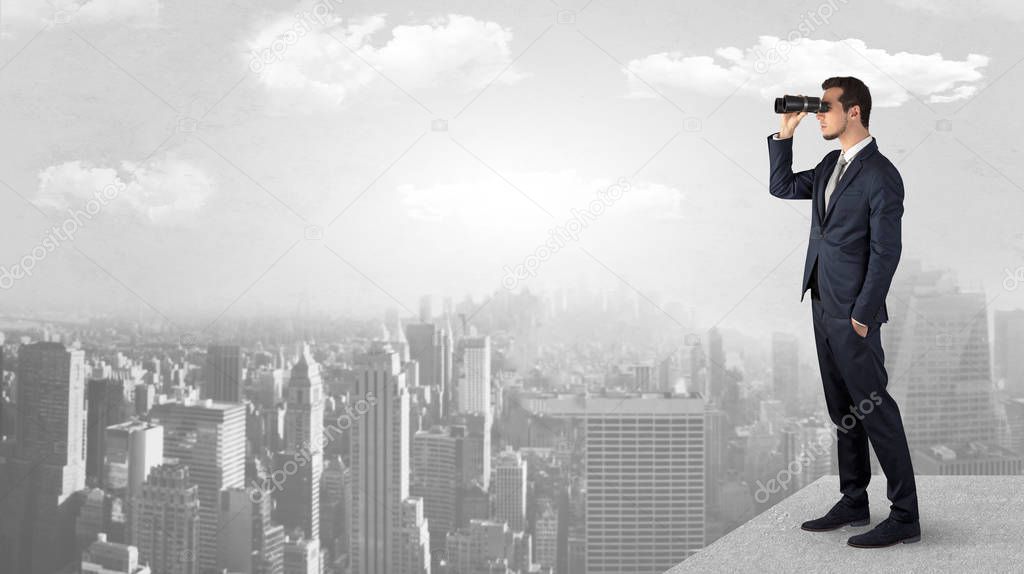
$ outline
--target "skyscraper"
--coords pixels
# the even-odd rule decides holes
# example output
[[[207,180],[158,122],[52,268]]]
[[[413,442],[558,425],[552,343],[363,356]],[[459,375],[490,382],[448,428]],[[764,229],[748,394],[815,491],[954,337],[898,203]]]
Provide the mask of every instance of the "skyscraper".
[[[491,411],[491,353],[490,340],[489,336],[464,338],[463,343],[463,367],[466,375],[460,379],[460,386],[458,390],[458,404],[460,412],[489,415]]]
[[[216,568],[218,516],[221,489],[244,486],[245,474],[245,435],[246,413],[244,405],[218,402],[208,399],[201,401],[188,401],[184,403],[167,403],[155,406],[150,413],[153,421],[164,426],[164,454],[189,467],[190,475],[198,487],[201,514],[199,552],[199,567],[204,570]]]
[[[464,443],[466,428],[461,426],[443,427],[436,425],[427,430],[417,431],[414,436],[412,448],[410,495],[421,497],[424,502],[423,514],[427,518],[429,526],[431,554],[440,557],[445,547],[445,537],[448,532],[455,530],[461,511],[461,480],[464,474]]]
[[[691,394],[648,393],[636,395],[589,397],[585,408],[585,473],[587,485],[585,500],[586,572],[590,574],[653,574],[663,572],[704,547],[705,407],[703,397]]]
[[[199,488],[193,479],[188,466],[168,462],[153,469],[132,504],[132,544],[138,547],[141,561],[150,565],[154,573],[164,574],[200,574],[201,533],[200,502]]]
[[[243,359],[240,347],[233,345],[212,345],[208,347],[204,373],[205,383],[203,397],[217,401],[228,402],[238,402],[242,400],[242,383]]]
[[[451,385],[453,373],[453,345],[451,331],[437,328],[432,322],[406,325],[406,336],[410,358],[419,363],[419,385],[432,388],[434,401],[433,405],[432,420],[436,422],[447,416],[451,408],[452,392]]]
[[[400,558],[401,539],[399,528],[402,501],[409,496],[409,395],[399,355],[386,344],[375,344],[370,350],[357,358],[354,400],[370,400],[373,406],[353,422],[350,437],[353,505],[351,535],[351,571],[363,574],[383,574],[397,571]]]
[[[71,495],[85,487],[86,410],[84,352],[76,349],[67,349],[60,343],[41,342],[20,346],[16,393],[16,439],[14,456],[0,463],[0,542],[3,565],[20,574],[48,574],[79,558],[74,553],[75,500]]]
[[[320,489],[323,466],[323,420],[324,416],[323,389],[319,365],[311,356],[308,349],[304,347],[297,362],[292,369],[288,387],[285,420],[285,449],[277,458],[276,467],[284,471],[288,476],[284,485],[275,492],[278,503],[278,517],[288,533],[299,527],[310,540],[319,540]],[[294,472],[287,472],[293,464]]]
[[[507,523],[512,531],[524,531],[526,526],[527,494],[527,462],[518,451],[514,451],[510,446],[498,455],[494,468],[493,492],[494,498],[494,521]]]
[[[908,307],[898,319],[890,354],[886,357],[890,379],[890,392],[900,405],[909,444],[912,450],[929,448],[940,443],[956,449],[971,441],[995,442],[997,436],[995,398],[990,368],[986,299],[984,293],[963,293],[953,289],[942,292],[918,293],[909,296]]]
[[[283,562],[284,528],[271,522],[272,500],[268,495],[253,497],[248,489],[233,487],[221,491],[218,536],[218,571],[239,572],[258,574],[282,574]]]
[[[88,420],[86,470],[88,479],[102,482],[103,462],[107,427],[126,421],[134,410],[130,400],[134,386],[131,381],[111,379],[94,379],[87,382]]]

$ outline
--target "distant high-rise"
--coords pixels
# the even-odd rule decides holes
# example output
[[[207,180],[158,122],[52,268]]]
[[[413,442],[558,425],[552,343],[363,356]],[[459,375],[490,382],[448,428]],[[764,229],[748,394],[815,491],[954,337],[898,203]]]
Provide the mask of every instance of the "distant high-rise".
[[[430,546],[430,533],[428,529],[428,521],[424,514],[424,501],[422,497],[412,496],[402,501],[400,518],[397,529],[398,549],[397,553],[398,563],[396,571],[408,574],[429,574],[434,571],[431,567],[432,557]]]
[[[239,572],[258,574],[283,574],[284,527],[273,524],[271,520],[273,500],[268,496],[251,497],[250,491],[244,488],[233,487],[221,491],[218,536],[218,571]]]
[[[84,351],[67,349],[60,343],[42,342],[20,346],[15,398],[16,430],[14,456],[0,463],[0,553],[3,565],[20,574],[49,574],[79,559],[74,553],[75,500],[73,494],[85,487],[86,431],[86,405]]]
[[[204,373],[203,371],[205,381],[203,397],[217,401],[228,402],[240,402],[243,397],[242,389],[243,359],[240,347],[235,345],[211,345],[208,347]]]
[[[448,405],[444,403],[448,393],[444,380],[444,367],[442,333],[432,322],[406,325],[406,337],[410,359],[419,363],[418,385],[431,388],[433,400],[432,406],[433,410],[432,416],[433,420],[439,420],[447,414]]]
[[[443,554],[446,534],[457,527],[458,518],[461,514],[461,480],[464,470],[464,443],[466,428],[460,426],[448,427],[434,426],[429,429],[416,432],[412,444],[410,495],[421,497],[424,502],[423,514],[428,520],[431,544],[430,553],[438,558]]]
[[[287,392],[287,401],[285,419],[285,449],[277,458],[276,466],[288,475],[284,485],[276,490],[275,495],[278,501],[278,517],[288,533],[299,527],[308,539],[319,540],[320,489],[323,465],[323,431],[324,405],[323,388],[319,365],[305,347],[292,370]],[[295,465],[295,472],[288,472],[284,465]]]
[[[526,526],[527,494],[527,462],[520,453],[508,447],[498,455],[494,468],[493,492],[494,498],[494,521],[507,523],[513,531],[524,531]]]
[[[141,561],[148,564],[156,574],[200,574],[201,529],[199,488],[186,465],[167,463],[152,469],[138,496],[132,502],[132,544],[138,547]],[[214,538],[214,550],[216,550],[216,538]],[[214,531],[218,525],[214,523]]]
[[[109,426],[105,430],[105,447],[101,475],[101,486],[113,493],[129,499],[137,494],[152,468],[163,463],[164,443],[164,430],[162,426],[143,421],[135,420]]]
[[[887,368],[890,374],[889,390],[900,406],[911,450],[930,448],[936,444],[958,449],[970,441],[994,442],[997,438],[997,423],[994,393],[990,367],[986,296],[982,293],[964,293],[955,291],[910,294],[906,311],[891,320],[897,324],[890,336],[895,337],[886,358]]]
[[[105,379],[88,380],[87,387],[88,413],[86,470],[89,480],[102,481],[103,459],[105,448],[105,431],[108,426],[126,421],[134,410],[132,399],[134,383],[129,380]]]
[[[203,570],[216,568],[218,516],[221,489],[244,486],[245,474],[245,441],[246,407],[241,404],[224,403],[207,400],[182,403],[167,403],[155,406],[151,412],[152,420],[164,427],[164,454],[189,467],[191,476],[198,488],[198,495],[201,502],[201,535],[199,545],[199,565]]]
[[[463,339],[463,365],[465,372],[465,377],[460,380],[460,386],[458,390],[458,403],[460,412],[489,415],[491,411],[491,351],[490,340],[489,336],[467,338]]]
[[[585,471],[587,491],[585,499],[586,573],[591,574],[617,573],[661,573],[704,547],[705,511],[705,437],[705,401],[698,395],[650,393],[638,395],[588,397],[585,409]]]
[[[433,318],[432,305],[432,295],[424,295],[420,297],[419,306],[419,320],[423,323],[427,323],[431,322]]]
[[[463,443],[464,449],[462,469],[462,484],[467,485],[476,482],[485,490],[489,489],[491,474],[491,437],[493,421],[491,413],[483,414],[470,414],[460,413],[452,418],[453,424],[466,427],[466,433]]]
[[[398,354],[386,345],[375,345],[366,353],[357,357],[355,389],[352,400],[370,402],[372,406],[352,424],[350,440],[353,507],[350,546],[352,571],[362,574],[382,574],[399,571],[401,540],[399,528],[402,501],[409,497],[409,394]]]

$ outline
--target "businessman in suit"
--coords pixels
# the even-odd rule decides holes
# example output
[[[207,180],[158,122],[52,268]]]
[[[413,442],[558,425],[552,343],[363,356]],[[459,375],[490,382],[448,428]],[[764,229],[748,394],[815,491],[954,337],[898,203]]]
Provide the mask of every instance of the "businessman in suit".
[[[887,480],[887,496],[891,502],[889,516],[870,531],[850,537],[847,544],[858,547],[879,547],[921,540],[914,471],[899,408],[886,389],[888,381],[880,335],[881,325],[888,321],[885,299],[900,258],[904,190],[901,177],[895,166],[879,152],[876,140],[867,132],[872,100],[867,86],[855,77],[831,77],[821,84],[829,110],[815,114],[824,140],[838,139],[842,149],[830,152],[811,170],[792,172],[793,131],[808,112],[783,113],[780,131],[768,137],[770,165],[770,194],[781,199],[811,199],[813,216],[801,287],[801,301],[810,289],[814,333],[827,410],[836,428],[841,499],[822,517],[802,523],[803,530],[827,532],[847,525],[862,526],[870,523],[867,489],[871,475],[869,440]]]

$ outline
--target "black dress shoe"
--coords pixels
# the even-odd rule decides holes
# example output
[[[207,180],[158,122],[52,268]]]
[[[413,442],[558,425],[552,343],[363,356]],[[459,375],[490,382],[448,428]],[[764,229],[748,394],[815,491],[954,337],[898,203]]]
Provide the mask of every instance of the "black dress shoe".
[[[889,517],[880,523],[870,531],[850,537],[847,545],[863,548],[874,548],[890,546],[899,543],[911,543],[920,541],[921,535],[919,520],[910,523],[897,521]]]
[[[839,501],[822,517],[804,522],[800,527],[805,530],[818,532],[835,530],[847,525],[854,526],[863,526],[870,523],[869,508],[867,505],[859,508],[854,508],[847,505],[843,502]]]

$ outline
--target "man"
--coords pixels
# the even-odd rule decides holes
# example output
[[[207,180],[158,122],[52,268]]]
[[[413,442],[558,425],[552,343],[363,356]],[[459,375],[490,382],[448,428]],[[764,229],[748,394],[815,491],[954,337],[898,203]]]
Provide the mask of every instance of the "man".
[[[904,190],[901,177],[895,166],[879,152],[876,140],[868,133],[871,99],[868,87],[855,77],[831,77],[821,84],[828,110],[816,114],[824,140],[839,139],[842,149],[830,152],[813,169],[792,173],[793,132],[807,112],[783,113],[780,131],[768,137],[770,164],[770,195],[784,199],[811,199],[813,215],[803,277],[801,301],[810,288],[815,340],[828,413],[836,426],[841,499],[822,517],[802,523],[803,530],[830,531],[846,525],[861,526],[870,523],[867,488],[871,475],[869,439],[888,482],[887,495],[891,502],[889,516],[870,531],[848,538],[849,546],[878,547],[921,540],[915,479],[899,408],[886,389],[888,381],[880,335],[881,325],[888,321],[885,299],[900,258]]]

